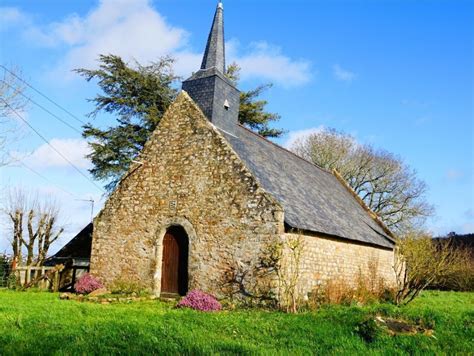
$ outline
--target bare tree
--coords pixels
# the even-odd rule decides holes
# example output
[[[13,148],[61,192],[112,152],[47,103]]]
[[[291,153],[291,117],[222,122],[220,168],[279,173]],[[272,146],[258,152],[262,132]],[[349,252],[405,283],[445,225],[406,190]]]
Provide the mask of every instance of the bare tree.
[[[13,141],[18,136],[19,128],[18,122],[15,116],[15,112],[20,113],[24,110],[27,104],[27,100],[23,95],[25,88],[25,84],[18,78],[21,78],[21,73],[19,69],[15,67],[11,68],[4,67],[0,69],[0,166],[8,164],[12,159],[6,151],[9,142]]]
[[[52,202],[47,203],[49,204],[44,205],[40,213],[40,220],[42,223],[41,233],[38,236],[38,244],[37,257],[36,264],[39,266],[43,265],[45,261],[50,247],[60,236],[64,231],[64,227],[58,225],[59,209],[57,204]]]
[[[432,214],[433,208],[426,200],[427,185],[416,176],[416,172],[409,167],[398,157],[384,150],[376,150],[372,146],[359,144],[352,136],[330,129],[317,132],[295,142],[290,149],[299,155],[323,168],[330,170],[336,169],[355,192],[366,204],[393,231],[400,234],[422,225],[425,219]]]
[[[13,189],[9,191],[9,196],[5,200],[2,207],[2,211],[10,221],[12,225],[11,232],[11,238],[10,242],[13,254],[12,259],[16,265],[16,263],[21,264],[23,259],[22,256],[22,245],[24,221],[24,216],[26,209],[25,204],[26,200],[24,192],[18,189]]]
[[[64,227],[58,225],[59,211],[58,205],[55,201],[48,199],[39,199],[37,194],[29,194],[20,189],[12,189],[7,200],[2,210],[12,224],[12,230],[11,244],[13,252],[13,257],[20,265],[22,262],[22,249],[26,249],[26,265],[36,265],[41,266],[45,261],[50,247],[60,236],[64,232]]]

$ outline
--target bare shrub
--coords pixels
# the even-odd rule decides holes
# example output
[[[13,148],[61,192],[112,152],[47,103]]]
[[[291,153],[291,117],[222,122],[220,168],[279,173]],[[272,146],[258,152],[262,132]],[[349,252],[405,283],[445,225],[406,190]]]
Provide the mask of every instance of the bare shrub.
[[[442,241],[438,240],[438,244],[440,243],[445,245],[449,244],[456,253],[458,257],[457,262],[453,265],[441,276],[436,280],[431,283],[428,287],[432,289],[452,290],[459,291],[474,291],[474,254],[471,250],[464,246],[455,246],[450,240]]]
[[[287,235],[281,247],[281,253],[284,254],[284,258],[280,258],[280,262],[276,270],[278,278],[280,299],[279,297],[280,306],[288,312],[296,313],[298,308],[298,286],[301,274],[301,259],[304,248],[304,238],[300,233],[295,235]]]
[[[235,297],[245,306],[278,307],[287,312],[296,313],[298,308],[298,288],[301,272],[301,259],[304,246],[304,237],[298,233],[294,235],[287,235],[279,241],[270,243],[262,249],[258,262],[246,261],[234,261],[224,273],[222,291],[233,301]]]
[[[423,233],[412,233],[398,240],[396,248],[396,255],[394,267],[397,283],[397,291],[394,302],[398,305],[407,304],[417,297],[419,293],[430,285],[446,281],[466,273],[466,266],[472,266],[469,255],[466,250],[454,248],[450,240],[442,241],[436,243],[429,234]]]
[[[261,265],[260,263],[252,263],[252,261],[242,261],[234,260],[225,271],[223,275],[223,280],[221,290],[227,297],[232,304],[236,302],[243,307],[275,307],[277,304],[277,298],[275,294],[272,282],[274,271],[272,266]]]

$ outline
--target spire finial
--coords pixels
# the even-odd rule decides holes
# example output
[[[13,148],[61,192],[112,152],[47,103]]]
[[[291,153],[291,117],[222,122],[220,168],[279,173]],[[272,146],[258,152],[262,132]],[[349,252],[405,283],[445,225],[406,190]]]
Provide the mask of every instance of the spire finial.
[[[225,56],[224,33],[223,8],[222,1],[219,1],[217,6],[212,25],[209,35],[203,59],[201,69],[208,69],[214,67],[222,73],[225,73]]]

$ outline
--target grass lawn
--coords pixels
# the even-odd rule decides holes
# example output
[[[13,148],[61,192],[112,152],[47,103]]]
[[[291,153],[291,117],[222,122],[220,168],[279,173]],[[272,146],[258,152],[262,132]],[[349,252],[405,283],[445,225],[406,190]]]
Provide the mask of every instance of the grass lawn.
[[[474,293],[446,292],[426,292],[411,304],[401,308],[386,304],[357,307],[334,306],[323,308],[317,312],[300,313],[295,315],[258,310],[223,311],[216,313],[203,313],[181,309],[174,309],[172,304],[156,301],[104,305],[59,299],[57,294],[36,292],[17,292],[0,290],[0,355],[17,354],[109,354],[191,353],[196,354],[221,353],[307,354],[312,353],[329,354],[422,354],[471,354],[474,350]],[[417,322],[434,329],[434,337],[421,334],[392,336],[384,332],[379,333],[371,342],[364,340],[357,331],[362,321],[377,315],[395,317]]]

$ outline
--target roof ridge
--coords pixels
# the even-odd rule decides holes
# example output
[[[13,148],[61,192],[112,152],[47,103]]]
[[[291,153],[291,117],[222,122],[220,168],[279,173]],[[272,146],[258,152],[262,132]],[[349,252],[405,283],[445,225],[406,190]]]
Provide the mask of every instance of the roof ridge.
[[[286,152],[315,167],[328,174],[333,175],[333,173],[329,170],[322,167],[298,155],[290,150],[283,147],[277,144],[263,136],[251,130],[243,125],[239,123],[237,125],[241,127],[247,131],[262,139],[271,144]]]

